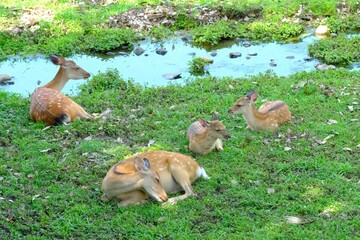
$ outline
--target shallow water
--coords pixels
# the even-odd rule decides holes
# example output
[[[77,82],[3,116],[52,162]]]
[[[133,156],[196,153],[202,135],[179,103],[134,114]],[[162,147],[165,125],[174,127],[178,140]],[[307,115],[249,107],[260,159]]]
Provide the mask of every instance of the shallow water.
[[[214,63],[209,65],[208,69],[210,76],[222,77],[226,76],[239,77],[261,73],[271,70],[279,76],[285,76],[298,72],[315,70],[314,65],[319,62],[315,59],[311,61],[303,60],[308,57],[307,49],[307,45],[318,39],[316,36],[309,35],[303,38],[301,42],[287,44],[269,43],[253,44],[249,47],[244,47],[241,41],[235,42],[229,46],[215,50],[216,56],[210,56],[211,51],[189,45],[181,39],[171,40],[161,44],[157,43],[153,43],[149,40],[145,40],[139,44],[145,51],[142,55],[138,56],[131,52],[128,56],[119,55],[113,56],[103,56],[75,55],[68,58],[73,60],[80,66],[89,72],[93,75],[111,68],[117,68],[121,76],[125,79],[132,79],[136,82],[148,86],[162,86],[173,82],[182,83],[187,79],[192,77],[188,71],[189,63],[193,58],[192,53],[195,53],[197,57],[208,57],[213,59]],[[56,74],[58,67],[52,64],[46,56],[39,56],[25,59],[9,59],[0,63],[0,74],[6,74],[12,76],[13,85],[0,86],[0,89],[11,92],[19,93],[26,97],[34,91],[34,89],[50,81]],[[63,90],[64,93],[71,94],[76,94],[78,85],[86,82],[86,80],[70,80]],[[167,80],[163,75],[169,73],[181,73],[182,78],[174,80]],[[155,52],[157,48],[165,48],[168,52],[164,56],[160,55]],[[232,52],[241,52],[242,56],[238,58],[230,58],[228,54]],[[252,56],[247,60],[246,55],[257,52],[257,56]],[[271,59],[276,62],[277,66],[270,66]]]

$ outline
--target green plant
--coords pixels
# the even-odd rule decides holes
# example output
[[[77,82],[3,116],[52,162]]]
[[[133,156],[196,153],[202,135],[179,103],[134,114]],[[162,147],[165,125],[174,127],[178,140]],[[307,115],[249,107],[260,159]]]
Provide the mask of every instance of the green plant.
[[[108,51],[117,49],[123,47],[131,48],[133,44],[137,38],[135,32],[129,29],[92,29],[89,33],[84,36],[84,40],[82,45],[82,49],[86,51],[103,53]]]
[[[311,56],[319,59],[325,63],[329,64],[333,64],[348,65],[352,63],[360,60],[360,37],[357,36],[349,37],[342,35],[335,38],[329,38],[321,40],[309,45],[308,48],[309,53]]]
[[[206,66],[207,66],[211,63],[208,60],[200,57],[194,57],[189,63],[189,71],[192,75],[197,76],[201,76],[207,73]]]

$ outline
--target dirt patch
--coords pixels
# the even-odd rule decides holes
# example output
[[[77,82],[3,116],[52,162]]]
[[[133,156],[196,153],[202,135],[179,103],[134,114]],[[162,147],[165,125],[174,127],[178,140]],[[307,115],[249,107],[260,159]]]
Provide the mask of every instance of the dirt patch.
[[[112,16],[108,20],[109,27],[116,28],[127,27],[135,30],[136,31],[150,30],[154,27],[161,27],[159,26],[169,27],[173,26],[179,17],[180,16],[184,16],[185,18],[192,19],[202,25],[215,23],[221,20],[233,19],[239,21],[248,21],[249,17],[259,17],[260,11],[256,10],[250,13],[240,12],[227,10],[221,7],[213,7],[209,8],[201,6],[197,7],[188,7],[185,9],[181,9],[173,5],[161,5],[157,6],[147,6],[143,8],[136,9],[132,9],[124,13]]]
[[[9,27],[9,32],[13,34],[19,34],[27,30],[29,30],[33,32],[39,29],[41,27],[37,24],[41,21],[52,21],[54,17],[54,12],[44,7],[36,7],[32,8],[18,8],[10,9],[16,17],[18,14],[19,18],[18,21],[17,21]]]

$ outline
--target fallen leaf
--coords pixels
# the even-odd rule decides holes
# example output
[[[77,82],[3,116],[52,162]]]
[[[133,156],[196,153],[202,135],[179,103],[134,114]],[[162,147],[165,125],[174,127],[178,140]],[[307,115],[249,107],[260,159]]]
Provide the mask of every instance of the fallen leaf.
[[[275,193],[275,189],[273,188],[268,188],[267,191],[268,194],[272,194]]]
[[[285,147],[284,150],[285,151],[287,152],[291,150],[293,148],[287,147]]]
[[[347,147],[344,147],[343,150],[348,151],[352,151],[352,149]]]
[[[86,141],[92,140],[92,136],[89,136],[83,139]]]
[[[286,219],[287,219],[287,223],[294,224],[303,224],[304,222],[304,220],[302,218],[293,216],[287,216]]]
[[[354,109],[354,107],[352,106],[348,106],[349,111],[351,111],[351,113]]]
[[[156,140],[151,140],[153,139],[149,140],[148,145],[147,143],[147,147],[149,147],[156,142],[154,141]]]
[[[239,183],[235,180],[231,180],[231,184],[236,185]]]
[[[260,181],[258,180],[252,182],[256,185],[260,185]]]
[[[328,121],[327,119],[327,123],[330,125],[332,124],[336,124],[339,123],[335,120],[329,119]]]
[[[32,198],[32,200],[34,200],[40,196],[41,195],[36,194],[38,195],[34,195]]]
[[[320,143],[318,144],[322,145],[326,143],[327,141],[328,140],[333,137],[335,136],[332,134],[331,134],[325,138],[317,143]]]

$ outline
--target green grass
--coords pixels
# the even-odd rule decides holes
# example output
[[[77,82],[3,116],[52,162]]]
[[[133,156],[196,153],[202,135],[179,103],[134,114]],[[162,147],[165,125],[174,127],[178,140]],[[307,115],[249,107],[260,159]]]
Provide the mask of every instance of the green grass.
[[[285,77],[278,77],[270,72],[246,78],[199,78],[183,86],[171,85],[166,87],[148,88],[120,78],[116,69],[94,75],[74,99],[90,113],[100,113],[109,108],[111,113],[102,118],[91,121],[77,121],[68,125],[45,129],[43,124],[32,122],[29,116],[30,99],[0,91],[0,239],[258,239],[360,239],[358,228],[360,224],[359,153],[359,106],[360,72],[339,69],[325,72],[304,72]],[[81,52],[104,52],[124,46],[131,47],[138,37],[132,30],[104,28],[108,17],[142,5],[140,1],[121,1],[105,6],[76,6],[65,0],[57,1],[55,5],[49,1],[19,0],[3,0],[0,4],[0,52],[3,57],[15,54],[54,53],[66,56]],[[200,180],[193,185],[198,197],[186,199],[173,206],[164,207],[151,200],[143,205],[120,208],[113,202],[101,202],[101,183],[108,169],[115,163],[130,155],[151,149],[161,149],[189,154],[185,133],[189,125],[200,117],[210,120],[212,112],[216,112],[233,137],[224,142],[224,151],[195,157],[212,178],[208,180]],[[209,26],[200,26],[194,19],[184,17],[184,10],[188,2],[177,0],[172,2],[180,9],[179,17],[171,30],[189,29],[196,44],[215,45],[224,40],[242,37],[271,41],[291,39],[301,34],[308,24],[302,22],[301,26],[283,20],[294,19],[300,4],[304,4],[304,14],[311,10],[316,17],[324,17],[333,33],[359,32],[357,11],[360,7],[356,0],[349,0],[350,12],[346,15],[336,14],[338,1],[274,1],[270,0],[242,1],[233,0],[222,3],[222,11],[231,13],[232,19]],[[288,103],[294,118],[275,133],[247,131],[244,118],[227,114],[229,107],[250,89],[255,89],[260,95],[256,106],[263,100],[282,100]],[[31,7],[44,6],[56,13],[52,21],[40,21],[40,30],[12,36],[7,31],[10,25],[18,22],[20,15],[12,8]],[[356,61],[356,45],[341,38],[314,43],[314,54],[323,54],[323,60],[329,62],[342,58],[340,62]],[[143,34],[156,38],[163,38],[171,33],[169,29],[159,27]],[[304,219],[302,224],[287,224],[288,215]],[[194,0],[192,5],[205,4],[219,7],[216,1]],[[236,23],[237,18],[251,17],[249,23]],[[308,81],[304,87],[297,87],[297,83]],[[336,120],[337,124],[328,124],[327,120]],[[320,144],[322,140],[331,135],[325,144]],[[153,0],[147,2],[157,4],[161,1]],[[268,189],[274,189],[275,193],[268,193]],[[149,148],[149,141],[156,142]],[[352,46],[355,50],[343,50]],[[285,146],[292,149],[285,152]]]
[[[207,1],[197,0],[190,3],[178,0],[167,4],[174,4],[178,14],[174,17],[175,24],[168,29],[161,27],[156,27],[150,30],[136,34],[134,30],[122,27],[113,29],[108,23],[109,17],[123,13],[130,9],[155,6],[161,2],[156,0],[146,2],[137,0],[131,1],[120,1],[106,5],[79,4],[75,1],[57,1],[55,5],[52,1],[16,0],[4,0],[0,5],[0,54],[7,57],[16,54],[58,54],[66,57],[79,53],[103,53],[109,51],[114,51],[120,48],[132,48],[134,43],[142,36],[149,36],[158,40],[168,37],[172,33],[179,30],[188,30],[192,36],[194,44],[208,47],[216,45],[225,40],[240,38],[246,38],[250,40],[273,41],[296,41],[308,27],[317,27],[321,19],[328,24],[332,32],[340,33],[349,32],[360,32],[358,12],[360,7],[356,0],[347,1],[347,6],[350,10],[344,14],[336,12],[340,5],[338,0],[325,1],[305,1],[299,0],[293,1],[285,0],[275,1],[271,0],[259,1],[250,0],[246,1],[230,0],[220,4],[216,1]],[[202,24],[193,17],[199,12],[196,7],[200,5],[216,9],[221,16],[226,16],[226,20],[216,21],[210,25]],[[37,9],[41,13],[45,11],[54,18],[35,20],[34,28],[28,28],[22,20],[23,14],[29,13],[31,9]],[[303,16],[311,16],[313,21],[303,21],[298,19]],[[302,8],[302,13],[298,14],[300,4]],[[20,32],[13,31],[19,26]]]
[[[359,106],[352,103],[359,100],[359,71],[340,70],[335,71],[300,73],[287,77],[277,77],[271,73],[261,74],[248,78],[200,78],[184,86],[172,85],[166,87],[146,88],[120,78],[117,71],[113,70],[93,76],[74,99],[90,112],[100,113],[107,108],[113,110],[106,118],[89,121],[77,121],[67,126],[60,126],[44,130],[44,125],[32,122],[28,116],[29,99],[0,91],[0,110],[0,177],[0,237],[6,239],[115,239],[148,239],[152,238],[175,239],[218,239],[224,237],[232,239],[359,239],[359,168],[359,119]],[[198,181],[193,185],[198,197],[186,199],[173,206],[163,207],[152,200],[142,205],[119,208],[115,202],[101,202],[101,182],[109,168],[118,161],[139,151],[146,151],[150,139],[156,142],[150,149],[162,149],[189,154],[185,133],[188,126],[199,117],[210,119],[212,110],[216,112],[233,137],[224,142],[224,151],[196,157],[197,161],[205,168],[211,179]],[[293,120],[274,133],[248,131],[243,117],[228,115],[227,110],[237,98],[244,95],[250,89],[256,89],[260,95],[258,101],[281,99],[288,103],[293,114]],[[304,224],[299,225],[287,223],[286,216],[295,216],[304,219]],[[305,87],[293,87],[295,83],[311,80]],[[322,145],[318,142],[331,134],[335,136]],[[327,124],[328,119],[337,120],[337,124]],[[268,188],[273,188],[276,193],[268,194]],[[349,105],[355,106],[353,111],[348,110]],[[291,147],[290,151],[284,151],[284,147]],[[346,146],[353,151],[343,150]]]

